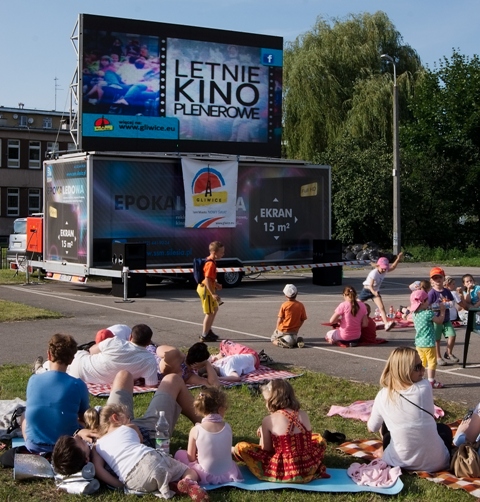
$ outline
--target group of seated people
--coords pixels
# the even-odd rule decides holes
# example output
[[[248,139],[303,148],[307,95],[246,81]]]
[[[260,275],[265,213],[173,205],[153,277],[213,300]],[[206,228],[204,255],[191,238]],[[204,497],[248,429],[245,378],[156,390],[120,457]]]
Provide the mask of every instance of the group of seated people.
[[[158,115],[158,106],[160,79],[160,62],[158,57],[151,57],[146,46],[142,46],[139,53],[131,51],[125,56],[120,56],[115,53],[102,55],[98,60],[94,52],[86,55],[82,75],[84,107],[84,111],[96,111],[113,112],[112,107],[120,109],[123,114],[132,115],[139,113],[143,115]]]
[[[200,485],[239,481],[243,478],[234,460],[243,462],[257,478],[265,481],[303,483],[329,476],[323,461],[326,444],[321,435],[313,433],[307,413],[302,409],[291,384],[285,380],[273,380],[261,388],[269,414],[263,420],[257,431],[259,443],[239,442],[232,449],[233,433],[224,416],[228,406],[226,394],[220,387],[219,377],[235,380],[259,367],[258,354],[252,349],[228,340],[220,342],[220,355],[211,357],[205,343],[195,344],[185,355],[175,347],[167,346],[152,347],[152,330],[142,323],[131,328],[117,324],[97,334],[97,342],[87,350],[77,350],[77,344],[70,335],[56,334],[50,339],[47,352],[48,360],[28,381],[26,409],[21,426],[26,446],[31,453],[49,453],[56,473],[66,476],[79,472],[87,462],[93,462],[97,478],[112,487],[143,493],[156,491],[165,499],[176,493],[185,493],[195,500],[208,500],[208,494]],[[380,432],[383,439],[383,460],[390,466],[433,472],[449,468],[452,434],[449,426],[435,423],[432,386],[423,377],[425,371],[414,348],[398,347],[391,353],[380,380],[382,388],[375,399],[368,427],[371,432]],[[190,432],[187,450],[176,452],[173,458],[154,448],[155,427],[160,410],[164,412],[172,435],[179,416],[183,414],[195,425]],[[133,387],[140,378],[145,385],[159,385],[144,415],[138,418],[133,416]],[[86,383],[111,383],[111,391],[106,405],[99,412],[90,407]],[[471,418],[460,427],[455,440],[459,443],[480,433],[480,411],[476,410]],[[195,400],[186,384],[204,385]]]
[[[251,348],[226,340],[221,342],[219,355],[211,356],[205,343],[195,343],[185,355],[177,348],[165,345],[155,347],[152,343],[152,330],[148,325],[138,324],[131,329],[125,325],[114,325],[97,333],[95,345],[87,344],[88,350],[77,350],[77,344],[71,335],[56,334],[49,341],[46,362],[37,361],[34,375],[27,384],[27,404],[21,427],[27,449],[32,453],[47,454],[53,452],[53,464],[58,474],[69,475],[81,470],[87,460],[93,459],[98,478],[115,487],[126,486],[131,490],[147,492],[157,490],[167,498],[172,495],[169,481],[178,481],[176,489],[196,497],[203,496],[196,482],[200,478],[195,471],[169,457],[160,461],[151,444],[159,411],[164,411],[172,433],[181,412],[194,424],[211,420],[217,429],[226,408],[226,396],[218,391],[221,378],[225,381],[239,381],[242,375],[255,371],[260,363],[258,354]],[[103,462],[92,453],[85,440],[91,442],[106,434],[109,424],[114,430],[122,425],[128,426],[127,437],[111,442],[116,447],[121,444],[120,451],[105,453],[104,458],[115,474],[103,468]],[[86,427],[94,410],[90,409],[86,383],[101,384],[112,384],[110,398],[95,427]],[[158,387],[144,415],[130,422],[133,417],[133,383]],[[141,459],[144,470],[146,461],[159,462],[158,473],[150,484],[145,482],[143,470],[135,476],[126,476],[135,465],[130,462]],[[208,386],[196,400],[203,398],[204,404],[195,403],[186,384]],[[226,482],[225,476],[214,476],[209,482]],[[228,451],[231,459],[232,434],[230,429]],[[235,479],[240,479],[237,469],[231,469]],[[218,392],[212,396],[205,397],[212,389]],[[127,452],[129,443],[133,452]],[[211,407],[213,412],[203,412]],[[219,464],[224,469],[224,461]],[[103,451],[109,451],[105,445]]]

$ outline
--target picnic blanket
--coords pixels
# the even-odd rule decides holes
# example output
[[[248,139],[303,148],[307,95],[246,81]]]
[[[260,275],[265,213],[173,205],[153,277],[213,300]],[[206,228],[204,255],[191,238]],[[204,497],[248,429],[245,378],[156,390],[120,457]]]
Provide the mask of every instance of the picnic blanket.
[[[240,382],[231,382],[220,379],[221,384],[226,387],[231,387],[239,385],[257,383],[263,380],[286,379],[300,376],[300,374],[295,374],[288,371],[275,369],[267,366],[260,365],[259,369],[246,375],[242,376]],[[87,383],[88,389],[91,395],[98,397],[109,397],[111,390],[111,384],[93,384]],[[133,393],[138,394],[143,393],[154,392],[158,387],[146,386],[134,386]],[[191,389],[200,386],[187,386]]]
[[[250,472],[246,466],[239,466],[243,477],[245,481],[239,482],[231,482],[219,485],[204,485],[205,490],[212,490],[228,486],[246,490],[253,490],[258,491],[262,490],[287,489],[285,488],[315,492],[345,492],[350,493],[369,492],[373,492],[385,495],[394,495],[399,493],[403,488],[403,483],[399,477],[393,486],[386,488],[358,485],[348,476],[346,469],[335,469],[327,468],[327,472],[331,478],[318,479],[305,484],[289,483],[279,483],[263,481],[257,478]]]
[[[370,417],[374,401],[372,400],[365,401],[356,401],[347,407],[332,405],[326,416],[340,415],[344,418],[348,418],[357,419],[362,421],[367,422]],[[434,415],[436,419],[444,416],[444,411],[438,406],[434,405]]]
[[[429,473],[425,471],[405,471],[419,476],[420,478],[440,484],[452,489],[463,489],[473,496],[479,498],[480,496],[480,478],[458,478],[448,471],[442,471],[435,473]],[[377,439],[366,439],[364,440],[356,440],[343,443],[337,449],[344,453],[369,462],[377,458],[375,454],[382,446],[382,441]],[[460,421],[453,422],[455,423],[448,424],[452,430],[454,436]]]

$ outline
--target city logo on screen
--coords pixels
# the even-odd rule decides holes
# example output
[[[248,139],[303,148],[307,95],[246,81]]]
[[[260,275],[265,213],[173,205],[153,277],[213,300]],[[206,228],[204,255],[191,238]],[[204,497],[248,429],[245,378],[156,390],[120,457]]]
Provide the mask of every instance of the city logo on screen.
[[[217,204],[227,203],[228,197],[228,191],[224,189],[226,185],[225,180],[221,173],[217,170],[208,165],[209,166],[199,169],[193,178],[191,188],[192,186],[192,198],[194,206],[207,206]]]
[[[102,117],[95,120],[94,125],[94,131],[96,132],[111,131],[115,128],[112,125],[109,120],[102,116]]]

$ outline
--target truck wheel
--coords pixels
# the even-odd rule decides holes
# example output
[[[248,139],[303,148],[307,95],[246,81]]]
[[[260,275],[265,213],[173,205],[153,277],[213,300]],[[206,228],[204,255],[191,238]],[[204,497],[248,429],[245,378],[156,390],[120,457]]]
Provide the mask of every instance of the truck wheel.
[[[231,288],[236,287],[241,283],[243,275],[241,272],[227,272],[223,273],[218,273],[218,281],[223,287],[227,288]]]

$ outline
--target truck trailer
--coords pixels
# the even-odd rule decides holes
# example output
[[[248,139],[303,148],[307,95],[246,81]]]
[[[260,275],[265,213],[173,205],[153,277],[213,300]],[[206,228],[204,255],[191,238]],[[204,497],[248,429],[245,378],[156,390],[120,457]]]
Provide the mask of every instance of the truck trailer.
[[[227,255],[217,266],[237,269],[219,274],[219,280],[228,287],[237,286],[248,266],[312,265],[313,242],[318,239],[329,240],[331,231],[331,178],[329,166],[311,165],[304,161],[208,154],[177,154],[109,152],[70,153],[44,162],[44,214],[42,259],[32,265],[45,269],[49,277],[66,280],[93,276],[112,277],[114,282],[121,281],[123,268],[135,269],[137,273],[165,275],[190,278],[193,258],[207,256],[209,243],[216,240],[224,242]],[[223,199],[233,202],[233,216],[214,210]],[[226,187],[226,164],[238,166],[233,183]],[[186,182],[185,162],[193,162],[196,174]],[[192,206],[196,219],[192,224],[190,214]]]

